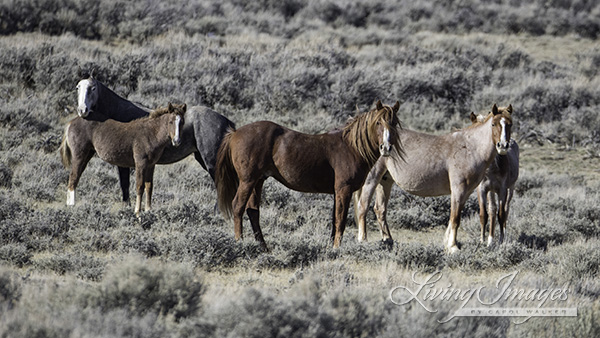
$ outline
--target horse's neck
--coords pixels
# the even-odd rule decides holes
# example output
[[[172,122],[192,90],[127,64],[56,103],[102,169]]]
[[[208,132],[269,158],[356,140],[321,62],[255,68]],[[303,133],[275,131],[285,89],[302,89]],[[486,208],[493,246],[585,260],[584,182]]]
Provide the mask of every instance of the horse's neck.
[[[96,109],[99,113],[105,115],[109,118],[119,121],[126,122],[142,117],[147,116],[149,112],[139,107],[115,93],[107,87],[103,85],[99,85],[100,90],[99,97]]]
[[[153,122],[153,128],[154,132],[159,144],[162,145],[166,144],[170,142],[170,138],[168,126],[168,122],[169,116],[166,114],[149,120],[149,121]]]
[[[492,130],[492,121],[491,119],[475,127],[464,129],[463,131],[467,140],[467,147],[472,147],[475,153],[481,158],[489,164],[495,159],[497,153],[493,139]]]

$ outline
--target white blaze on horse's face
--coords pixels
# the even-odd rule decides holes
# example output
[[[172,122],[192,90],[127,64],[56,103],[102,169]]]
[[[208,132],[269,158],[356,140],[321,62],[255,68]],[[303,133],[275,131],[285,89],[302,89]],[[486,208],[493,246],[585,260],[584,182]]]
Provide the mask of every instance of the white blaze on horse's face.
[[[501,131],[500,140],[496,145],[497,152],[501,155],[506,155],[507,152],[509,147],[509,142],[510,138],[509,129],[507,126],[506,120],[503,116],[500,120]]]
[[[86,118],[92,110],[92,108],[96,103],[98,96],[97,87],[92,79],[84,79],[79,82],[77,86],[78,92],[78,105],[77,112],[80,117]]]
[[[172,145],[176,147],[177,147],[181,144],[180,129],[181,121],[181,117],[180,115],[176,115],[175,122],[175,132],[173,137],[172,138]]]
[[[388,128],[384,126],[383,133],[382,142],[379,147],[381,157],[382,156],[388,156],[390,155],[392,146],[390,138],[390,132]]]

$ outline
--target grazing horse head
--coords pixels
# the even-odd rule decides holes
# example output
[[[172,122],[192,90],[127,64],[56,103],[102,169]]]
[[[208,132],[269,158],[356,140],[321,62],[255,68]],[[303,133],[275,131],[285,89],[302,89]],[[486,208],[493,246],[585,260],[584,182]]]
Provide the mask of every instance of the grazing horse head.
[[[493,114],[492,118],[493,118],[492,124],[493,128],[493,137],[496,147],[498,154],[502,155],[506,155],[510,144],[511,130],[512,124],[512,115],[513,109],[511,104],[505,108],[498,108],[495,103],[490,114]]]
[[[399,101],[392,107],[383,105],[379,100],[375,109],[351,119],[348,124],[344,127],[343,134],[348,141],[366,161],[372,165],[376,162],[379,156],[389,156],[394,145],[400,151],[400,143],[396,127],[400,125],[399,119],[396,114],[399,109]]]
[[[77,85],[78,95],[78,101],[77,112],[80,117],[85,118],[93,111],[97,103],[99,96],[99,88],[97,84],[97,80],[91,75],[89,78],[81,80]]]

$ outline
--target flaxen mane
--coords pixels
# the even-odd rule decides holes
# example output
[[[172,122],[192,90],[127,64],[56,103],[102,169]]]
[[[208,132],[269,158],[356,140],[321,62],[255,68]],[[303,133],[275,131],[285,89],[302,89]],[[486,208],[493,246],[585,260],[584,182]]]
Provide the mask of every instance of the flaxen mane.
[[[379,152],[376,139],[372,139],[376,136],[378,122],[383,123],[386,128],[390,131],[390,138],[397,141],[392,145],[401,150],[399,138],[395,135],[397,132],[396,126],[400,128],[400,122],[392,108],[384,105],[382,109],[375,109],[351,119],[343,129],[343,137],[360,155],[364,159],[371,165],[375,163],[379,156]]]

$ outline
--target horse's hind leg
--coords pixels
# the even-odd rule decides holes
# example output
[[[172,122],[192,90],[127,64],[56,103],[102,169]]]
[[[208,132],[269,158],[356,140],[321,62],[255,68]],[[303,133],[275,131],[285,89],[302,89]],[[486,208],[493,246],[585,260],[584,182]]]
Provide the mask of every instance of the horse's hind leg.
[[[393,181],[389,175],[385,175],[382,179],[376,189],[376,196],[374,209],[379,225],[382,237],[382,241],[387,242],[391,242],[393,241],[389,227],[387,221],[387,207],[389,200],[393,183]]]
[[[487,222],[488,217],[487,210],[487,193],[480,185],[477,189],[479,208],[479,212],[481,228],[481,235],[480,240],[482,244],[485,240],[485,229]]]
[[[259,209],[261,200],[261,196],[264,180],[260,180],[256,185],[250,197],[246,206],[246,212],[249,218],[253,231],[255,238],[261,245],[264,249],[268,250],[260,226],[259,219],[260,213]]]
[[[208,168],[204,160],[201,155],[197,150],[195,153],[194,151],[194,156],[196,160],[202,167],[204,169],[208,172],[211,177],[214,183],[215,177],[215,171],[214,167]]]
[[[118,167],[117,166],[119,176],[119,180],[122,193],[122,200],[123,202],[128,204],[129,202],[129,196],[130,174],[130,168]]]
[[[246,209],[248,202],[256,184],[256,181],[240,181],[236,194],[232,202],[234,221],[234,225],[235,239],[240,241],[243,237],[242,225],[243,219],[243,215]]]

